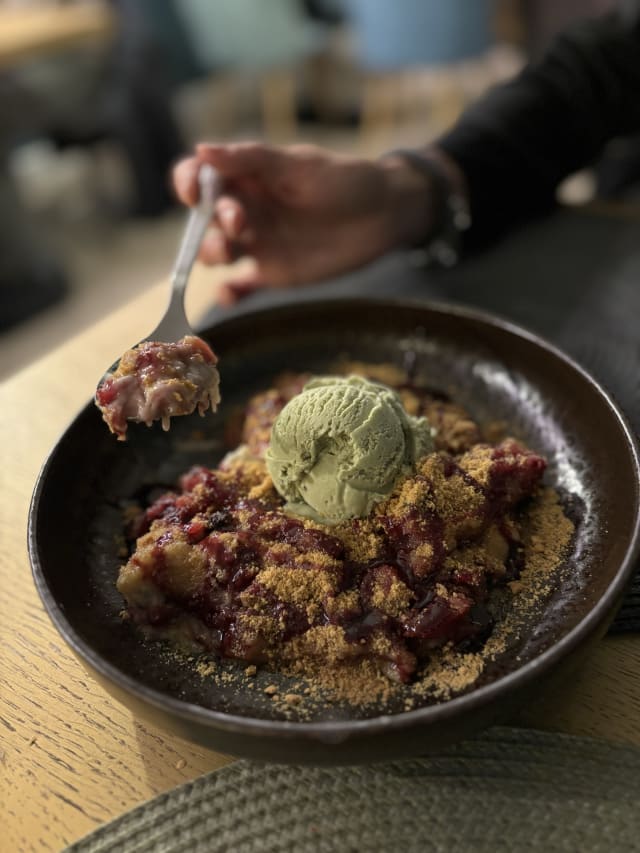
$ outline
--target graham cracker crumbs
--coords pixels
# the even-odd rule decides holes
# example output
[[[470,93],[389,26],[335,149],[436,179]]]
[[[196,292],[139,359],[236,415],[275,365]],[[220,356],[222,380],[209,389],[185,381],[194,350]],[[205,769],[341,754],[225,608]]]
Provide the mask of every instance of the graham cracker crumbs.
[[[488,445],[476,445],[462,456],[460,460],[460,467],[476,481],[479,485],[484,486],[488,485],[493,459],[493,448]]]
[[[574,529],[573,523],[566,517],[557,493],[552,488],[543,488],[534,499],[531,509],[527,514],[524,526],[524,538],[529,558],[528,566],[531,570],[543,568],[547,562],[550,555],[553,559],[559,557],[565,548],[567,541]]]
[[[414,553],[418,556],[427,559],[431,559],[434,553],[434,549],[432,543],[424,542],[418,546],[414,549]]]
[[[297,554],[294,559],[297,566],[305,570],[311,568],[314,570],[320,570],[320,572],[335,572],[339,567],[339,561],[320,550],[311,550]]]
[[[509,550],[509,544],[503,532],[507,530],[513,542],[519,539],[518,531],[507,515],[501,522],[502,531],[496,524],[492,524],[486,531],[482,537],[481,544],[486,555],[497,564],[503,565],[508,558]]]
[[[286,568],[279,566],[269,566],[261,571],[259,579],[260,586],[270,590],[282,600],[294,605],[303,607],[322,600],[336,591],[337,581],[336,575],[328,571],[310,571],[304,568]]]
[[[398,617],[405,612],[413,600],[415,600],[415,593],[404,583],[399,579],[394,577],[387,583],[381,583],[374,585],[373,593],[371,597],[371,605],[385,614]]]
[[[398,518],[406,516],[408,512],[415,509],[427,512],[434,509],[434,505],[429,482],[414,477],[403,480],[395,489],[390,498],[379,507],[379,511]]]
[[[363,562],[375,559],[384,551],[384,538],[372,519],[357,519],[352,522],[336,525],[332,530],[333,534],[339,538],[344,545],[347,558],[354,561]]]
[[[456,693],[460,693],[472,686],[481,674],[484,668],[484,662],[481,655],[460,653],[451,647],[447,647],[432,658],[419,680],[414,687],[414,694],[426,697],[430,695],[437,700],[446,700]]]
[[[430,475],[433,486],[434,502],[436,512],[446,524],[450,522],[457,523],[462,519],[473,517],[474,513],[481,513],[485,503],[486,498],[477,488],[474,483],[469,483],[462,472],[446,476],[442,466],[424,464],[423,470]],[[465,469],[461,462],[461,468]]]
[[[390,701],[403,687],[396,682],[391,682],[378,661],[360,659],[356,661],[338,661],[328,668],[321,660],[313,660],[302,668],[299,662],[285,666],[284,673],[292,677],[303,676],[309,683],[303,692],[306,697],[325,702],[331,699],[348,703],[357,707],[362,707]]]
[[[164,593],[175,594],[179,603],[212,587],[219,600],[243,607],[223,641],[228,656],[258,662],[231,673],[225,663],[197,662],[196,671],[222,685],[245,686],[254,700],[286,719],[303,719],[313,703],[346,702],[360,707],[389,702],[406,710],[469,691],[518,640],[522,616],[535,615],[553,590],[573,529],[552,489],[541,490],[524,508],[491,514],[493,447],[479,443],[480,430],[460,406],[405,385],[398,391],[409,414],[426,414],[438,428],[437,451],[421,459],[414,476],[404,478],[369,517],[328,528],[310,519],[298,519],[295,526],[283,527],[281,504],[262,458],[274,416],[304,383],[299,373],[279,382],[276,388],[254,399],[252,413],[245,422],[246,449],[230,455],[216,475],[222,487],[240,487],[242,501],[213,506],[225,520],[191,540],[172,529],[163,533],[162,553],[171,577],[162,574],[156,588],[149,580],[157,532],[139,538],[136,558],[121,570],[121,589],[138,589],[140,607],[165,604]],[[492,611],[482,629],[463,650],[448,643],[438,649],[428,632],[433,623],[436,638],[443,620],[466,617],[472,604],[481,612],[492,583],[496,585],[504,611],[491,629]],[[407,383],[406,373],[393,365],[349,365],[347,370],[393,385]],[[180,632],[193,637],[209,629],[189,613],[178,625],[156,629],[177,643]],[[205,530],[212,514],[205,509],[193,517],[195,528]],[[208,485],[197,484],[191,492],[206,504]],[[276,672],[290,679],[282,688],[267,682]],[[236,571],[240,579],[233,595],[226,586]],[[473,610],[473,626],[483,625],[486,614]],[[501,455],[507,466],[517,458]],[[207,535],[209,544],[195,539]]]
[[[263,459],[249,456],[243,455],[236,459],[232,459],[222,473],[222,481],[232,481],[238,478],[249,494],[255,490],[253,497],[258,498],[273,490],[273,484]]]
[[[285,717],[295,712],[297,718],[308,713],[305,703],[326,703],[331,698],[361,707],[393,701],[394,697],[403,696],[402,707],[408,710],[430,701],[443,701],[471,689],[492,661],[497,660],[508,649],[512,633],[518,629],[518,616],[536,609],[551,590],[555,570],[563,558],[573,533],[573,525],[565,516],[557,495],[552,489],[542,489],[530,505],[521,520],[522,536],[526,554],[526,566],[521,578],[510,582],[509,587],[520,606],[512,621],[509,616],[496,627],[479,652],[460,652],[450,645],[434,651],[413,684],[406,686],[391,680],[384,661],[390,647],[386,638],[377,636],[368,649],[373,657],[365,659],[357,657],[358,647],[369,642],[364,638],[355,645],[346,638],[343,628],[337,625],[319,626],[286,643],[285,660],[279,660],[278,669],[291,678],[303,678],[303,684],[297,692],[280,693],[275,684],[269,684],[262,690]],[[506,542],[493,525],[485,533],[482,541],[468,545],[453,555],[452,562],[469,572],[482,559],[493,558],[502,571]],[[357,605],[357,594],[354,589],[333,596],[333,608],[345,611]],[[396,578],[390,582],[385,613],[394,608],[388,604],[397,594],[403,600],[410,591]],[[199,663],[196,670],[203,676],[216,676],[222,683],[234,681],[228,673],[217,673],[214,663]],[[252,626],[268,633],[275,626],[265,617],[256,616],[245,620]],[[383,610],[382,589],[374,587],[373,604]],[[253,665],[245,668],[244,674],[252,686],[258,668]],[[445,599],[450,594],[444,585],[436,584],[435,593]]]
[[[313,627],[304,633],[295,637],[288,643],[287,656],[296,659],[307,658],[320,659],[323,666],[332,666],[342,660],[353,656],[355,651],[353,644],[349,642],[345,635],[344,628],[338,625],[323,625]]]
[[[420,413],[425,416],[436,431],[435,438],[435,450],[445,450],[457,455],[467,450],[481,440],[480,431],[477,425],[462,407],[452,402],[438,399],[431,401],[426,401]]]
[[[574,525],[564,512],[557,493],[552,488],[545,488],[540,491],[533,501],[522,522],[522,526],[525,566],[520,579],[524,584],[524,588],[517,591],[518,595],[526,594],[532,607],[545,599],[552,590],[555,570],[563,560],[574,532]]]
[[[352,589],[340,593],[328,599],[324,604],[324,611],[328,617],[336,622],[349,614],[358,612],[360,600],[358,591]]]
[[[334,656],[343,654],[344,636],[338,631],[330,631],[323,635],[331,666],[315,661],[303,673],[315,683],[320,684],[338,699],[364,707],[373,703],[390,701],[394,696],[404,695],[403,706],[407,711],[430,701],[443,701],[470,690],[493,662],[499,660],[518,640],[522,622],[537,612],[553,589],[557,570],[565,556],[574,532],[573,524],[565,515],[557,494],[551,489],[542,489],[524,514],[521,524],[525,555],[525,567],[520,578],[507,585],[514,596],[514,606],[496,626],[480,650],[473,652],[463,652],[450,645],[435,650],[413,684],[405,686],[390,681],[383,665],[384,642],[378,644],[379,660],[336,661]],[[495,561],[493,569],[496,573],[503,572],[506,542],[497,529],[491,526],[484,535],[485,551],[481,542],[468,546],[454,556],[457,562],[468,569],[484,554]],[[294,665],[286,671],[297,676],[303,672],[300,665]],[[448,591],[441,585],[436,586],[438,596],[448,596]]]

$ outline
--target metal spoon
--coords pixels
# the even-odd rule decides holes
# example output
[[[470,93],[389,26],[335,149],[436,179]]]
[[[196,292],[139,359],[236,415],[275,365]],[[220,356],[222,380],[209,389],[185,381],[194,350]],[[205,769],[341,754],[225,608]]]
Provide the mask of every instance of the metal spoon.
[[[142,343],[150,341],[172,342],[194,333],[187,319],[184,306],[184,298],[191,271],[199,250],[200,245],[213,214],[216,201],[220,194],[222,186],[221,177],[210,164],[203,164],[200,168],[198,177],[200,196],[198,204],[191,210],[177,256],[171,278],[171,290],[169,302],[160,323],[147,337],[138,342],[133,348]],[[117,370],[121,359],[117,359],[106,372],[98,384],[98,388],[107,376]]]

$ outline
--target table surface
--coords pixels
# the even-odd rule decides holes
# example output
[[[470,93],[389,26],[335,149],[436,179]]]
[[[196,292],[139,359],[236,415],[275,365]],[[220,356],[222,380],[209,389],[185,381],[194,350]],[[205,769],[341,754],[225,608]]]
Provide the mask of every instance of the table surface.
[[[39,57],[92,41],[101,41],[110,36],[114,29],[114,16],[106,3],[97,2],[61,5],[48,3],[26,7],[0,7],[0,67],[9,65],[19,60]]]
[[[230,757],[195,746],[138,720],[89,678],[48,620],[32,581],[26,546],[27,511],[33,485],[44,458],[70,420],[93,394],[97,377],[126,348],[146,334],[150,317],[159,316],[166,299],[166,285],[157,285],[0,386],[0,438],[3,456],[0,468],[0,806],[1,851],[57,850],[140,802],[231,761]],[[530,705],[515,721],[545,729],[593,736],[640,745],[640,636],[624,636],[602,640],[580,671],[557,691]],[[189,302],[190,315],[197,318],[213,301],[211,273],[198,268],[190,285]]]

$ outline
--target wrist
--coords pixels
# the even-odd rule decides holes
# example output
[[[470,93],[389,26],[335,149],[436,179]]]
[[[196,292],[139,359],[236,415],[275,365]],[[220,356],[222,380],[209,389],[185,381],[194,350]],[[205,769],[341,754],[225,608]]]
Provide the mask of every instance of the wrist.
[[[398,149],[384,155],[381,162],[388,164],[388,177],[393,201],[389,206],[397,220],[394,226],[398,245],[418,249],[421,264],[435,263],[440,266],[450,266],[456,263],[460,255],[462,233],[468,229],[471,223],[466,182],[464,174],[455,161],[437,147],[433,146],[421,150],[411,149]]]
[[[393,153],[384,157],[379,161],[384,173],[386,185],[386,207],[388,222],[388,230],[392,244],[390,248],[405,248],[415,246],[427,241],[430,234],[437,228],[439,200],[436,186],[431,176],[418,172],[402,157]]]

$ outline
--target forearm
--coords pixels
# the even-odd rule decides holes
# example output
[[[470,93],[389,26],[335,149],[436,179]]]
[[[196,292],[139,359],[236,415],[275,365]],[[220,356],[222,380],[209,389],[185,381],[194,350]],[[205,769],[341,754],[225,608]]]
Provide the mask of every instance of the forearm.
[[[529,217],[554,205],[556,187],[564,177],[592,162],[611,138],[640,129],[640,15],[627,21],[614,16],[584,23],[557,39],[540,62],[530,66],[515,80],[494,90],[463,114],[457,125],[437,142],[437,147],[460,167],[466,181],[473,224],[469,237],[475,242],[493,236],[518,219]]]

